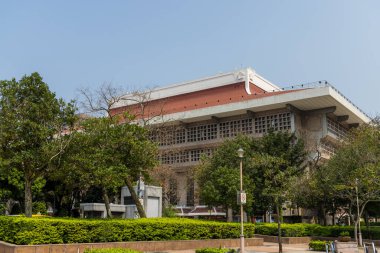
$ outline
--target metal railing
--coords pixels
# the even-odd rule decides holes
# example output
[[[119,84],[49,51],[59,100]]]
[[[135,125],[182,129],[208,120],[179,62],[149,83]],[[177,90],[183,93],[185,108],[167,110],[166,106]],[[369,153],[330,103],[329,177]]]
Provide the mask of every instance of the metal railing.
[[[336,88],[326,80],[321,80],[319,81],[311,82],[302,84],[298,84],[284,87],[282,88],[264,92],[265,93],[273,92],[277,92],[293,90],[322,88],[329,87],[331,88],[347,101],[349,103],[353,106],[363,114],[370,119],[372,118],[361,109],[357,106],[348,98],[343,94]]]

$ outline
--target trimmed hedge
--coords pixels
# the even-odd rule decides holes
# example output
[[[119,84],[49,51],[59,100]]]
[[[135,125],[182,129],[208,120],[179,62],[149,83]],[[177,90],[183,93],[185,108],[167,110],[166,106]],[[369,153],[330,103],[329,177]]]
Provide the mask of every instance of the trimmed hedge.
[[[86,243],[109,242],[134,241],[154,241],[177,240],[215,239],[236,238],[240,238],[240,224],[236,223],[213,222],[178,218],[135,219],[135,220],[120,219],[100,220],[75,219],[65,218],[32,218],[18,217],[0,216],[0,240],[19,245],[46,244],[69,243]],[[252,238],[254,234],[254,224],[246,224],[245,229],[245,235]]]
[[[380,222],[371,222],[367,225],[371,226],[380,226]],[[362,227],[363,226],[367,226],[366,225],[364,222],[361,222]]]
[[[140,251],[130,249],[120,248],[103,248],[99,249],[85,249],[84,253],[143,253]]]
[[[326,249],[326,244],[331,243],[327,241],[315,240],[311,240],[309,244],[309,248],[315,251],[325,251]]]
[[[235,249],[223,248],[204,248],[200,249],[196,249],[195,252],[196,253],[236,253],[236,250]]]
[[[286,224],[282,224],[282,236],[287,237],[297,237],[310,236],[333,237],[338,237],[343,232],[348,232],[351,237],[354,237],[354,227],[350,226],[324,226],[316,224],[307,224],[303,223],[295,224],[288,224],[284,223]],[[277,227],[277,223],[258,223],[255,227],[255,232],[258,234],[276,236],[278,235]],[[362,234],[364,238],[371,239],[380,239],[380,227],[370,227],[369,231],[365,228],[362,227]]]

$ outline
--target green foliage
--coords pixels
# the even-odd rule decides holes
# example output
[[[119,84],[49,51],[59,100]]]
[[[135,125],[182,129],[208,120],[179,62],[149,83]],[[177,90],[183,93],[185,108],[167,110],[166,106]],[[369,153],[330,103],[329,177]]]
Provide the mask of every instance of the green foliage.
[[[371,222],[370,221],[369,226],[380,226],[380,222]],[[365,225],[365,223],[363,222],[360,224]]]
[[[281,229],[282,236],[289,237],[299,237],[306,236],[308,235],[307,224],[282,224],[282,231]],[[257,234],[269,235],[276,236],[278,235],[277,223],[261,223],[256,225],[255,229]]]
[[[379,124],[375,122],[374,124],[365,124],[356,129],[352,129],[344,140],[338,144],[338,148],[336,153],[328,162],[321,165],[321,163],[316,164],[311,168],[308,176],[295,183],[292,189],[292,201],[300,207],[318,210],[320,221],[323,222],[328,213],[334,213],[340,209],[344,209],[349,213],[354,213],[356,222],[359,220],[356,214],[356,185],[358,189],[359,207],[361,215],[365,208],[369,215],[376,216],[379,212],[379,204],[371,201],[380,199],[380,189],[379,185],[380,171],[380,133]]]
[[[204,248],[200,249],[196,249],[195,252],[196,253],[236,253],[236,250],[235,249],[223,248]]]
[[[350,235],[348,231],[343,231],[338,235],[343,236],[350,236]]]
[[[54,172],[53,179],[62,181],[69,189],[87,189],[91,187],[97,187],[102,190],[103,199],[107,208],[108,192],[117,192],[124,185],[127,178],[133,180],[141,174],[146,176],[151,169],[156,165],[156,146],[149,139],[145,129],[135,124],[120,124],[120,117],[112,118],[94,118],[86,120],[81,124],[81,132],[72,133],[72,143],[61,162],[61,169]]]
[[[61,99],[57,99],[54,93],[50,91],[48,85],[44,83],[41,76],[37,73],[33,73],[29,76],[24,76],[19,82],[14,79],[7,81],[0,81],[0,169],[6,176],[8,183],[18,188],[25,191],[25,212],[26,216],[31,216],[32,212],[32,187],[41,189],[45,181],[39,179],[45,177],[50,165],[52,161],[59,158],[68,142],[68,138],[61,136],[58,138],[57,134],[61,133],[64,127],[71,127],[75,119],[74,113],[76,109],[72,103],[67,104]]]
[[[362,211],[369,200],[376,200],[380,198],[380,191],[378,179],[380,176],[380,132],[378,126],[369,125],[365,125],[352,131],[347,140],[342,147],[328,163],[327,168],[334,177],[334,193],[344,198],[349,202],[354,202],[356,199],[356,193],[355,186],[358,190],[359,203],[361,211]]]
[[[42,201],[36,201],[38,202],[33,202],[33,214],[40,214],[45,215],[47,214],[47,210],[46,203]]]
[[[222,206],[226,208],[231,208],[236,211],[238,210],[237,199],[237,193],[240,189],[240,159],[237,154],[238,147],[248,148],[251,143],[250,137],[240,136],[233,140],[226,140],[215,152],[211,158],[204,157],[203,163],[197,168],[196,176],[198,184],[201,185],[200,190],[200,197],[205,204],[211,206]],[[243,188],[247,194],[247,199],[246,210],[249,211],[253,201],[253,193],[254,185],[251,181],[246,172],[249,169],[246,167],[248,159],[243,157]],[[248,153],[245,157],[249,157]]]
[[[225,141],[216,151],[211,158],[205,158],[197,171],[197,178],[198,184],[203,186],[200,189],[200,195],[205,204],[210,205],[222,205],[228,207],[237,208],[236,201],[236,192],[239,186],[239,165],[240,159],[237,155],[237,150],[241,147],[245,151],[243,161],[244,189],[248,193],[247,197],[248,201],[246,210],[252,213],[251,205],[255,211],[267,211],[270,205],[273,209],[275,200],[283,201],[284,196],[292,182],[303,172],[303,164],[306,154],[304,150],[303,140],[297,139],[295,135],[287,132],[278,132],[270,131],[259,139],[246,136],[239,136],[234,139]]]
[[[285,196],[293,182],[305,171],[303,166],[306,158],[306,153],[304,149],[304,144],[302,139],[297,138],[294,134],[287,132],[275,132],[271,130],[258,141],[256,154],[254,155],[251,163],[252,169],[250,170],[252,174],[251,177],[256,186],[256,198],[265,200],[266,201],[259,204],[264,212],[270,206],[278,205],[280,206],[287,196]]]
[[[309,242],[309,248],[315,251],[325,251],[326,249],[326,244],[327,244],[331,243],[329,241],[313,240]]]
[[[240,225],[236,223],[226,223],[174,218],[141,219],[131,220],[120,219],[100,220],[63,219],[51,218],[34,218],[12,217],[0,216],[0,240],[16,244],[37,244],[60,243],[84,243],[134,241],[153,241],[176,240],[214,239],[235,238],[239,238],[240,234]],[[254,233],[254,224],[245,224],[245,237],[253,237]]]
[[[125,248],[101,248],[99,249],[85,249],[84,253],[141,253],[141,251],[134,250]]]
[[[176,214],[175,210],[174,209],[170,204],[168,207],[164,207],[163,209],[162,216],[165,217],[172,218],[177,217]]]
[[[354,227],[350,226],[324,226],[316,224],[310,224],[300,223],[298,224],[282,224],[282,236],[289,237],[317,236],[328,237],[339,237],[342,232],[348,233],[352,238],[354,234]],[[258,234],[276,236],[278,235],[277,224],[273,223],[259,223],[255,225],[255,233]],[[380,227],[371,227],[370,229],[364,228],[362,230],[363,236],[372,239],[380,239]]]

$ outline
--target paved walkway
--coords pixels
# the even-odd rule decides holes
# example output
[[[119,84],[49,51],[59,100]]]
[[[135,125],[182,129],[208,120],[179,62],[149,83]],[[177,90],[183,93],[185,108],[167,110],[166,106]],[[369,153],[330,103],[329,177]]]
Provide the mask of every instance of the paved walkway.
[[[254,246],[246,247],[245,251],[247,252],[245,253],[273,253],[278,252],[278,244],[276,243],[270,243],[264,242],[264,246]],[[313,251],[309,250],[308,244],[283,244],[283,252],[286,253],[312,253],[325,252],[323,251]],[[171,251],[166,251],[164,252],[173,253],[193,253],[196,251],[194,250],[185,250],[177,251],[173,250]],[[364,253],[363,249],[359,249],[359,253]]]
[[[278,252],[278,244],[276,243],[269,243],[265,242],[263,246],[250,246],[245,248],[246,253],[271,253]],[[287,252],[288,253],[292,252],[297,253],[310,253],[314,252],[316,253],[319,251],[313,251],[309,250],[308,245],[309,244],[283,244],[283,252]],[[170,251],[171,250],[165,252],[174,253],[193,253],[196,251],[194,250],[186,250],[176,251],[174,250]]]
[[[246,249],[247,253],[261,253],[278,252],[278,244],[276,243],[264,243],[264,245],[262,246],[257,246],[247,247]],[[309,250],[308,244],[283,244],[283,252],[305,253],[318,252]]]

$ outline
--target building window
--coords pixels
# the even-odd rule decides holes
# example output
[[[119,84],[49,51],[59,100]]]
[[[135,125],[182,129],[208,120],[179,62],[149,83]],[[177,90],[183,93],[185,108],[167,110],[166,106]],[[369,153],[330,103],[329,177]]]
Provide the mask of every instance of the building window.
[[[285,113],[281,113],[263,116],[262,116],[255,118],[255,133],[267,133],[271,128],[275,131],[282,131],[291,129],[291,115],[290,111]]]
[[[180,144],[186,142],[186,129],[182,128],[181,129],[177,129],[175,132],[175,142],[176,144]]]
[[[226,138],[230,137],[230,122],[222,122],[224,123],[220,123],[220,138]]]
[[[266,133],[271,129],[278,131],[285,131],[291,129],[291,112],[284,112],[270,115],[261,116],[254,118],[249,118],[233,120],[217,123],[206,124],[193,126],[186,129],[182,127],[175,126],[158,129],[154,131],[150,134],[150,139],[159,143],[160,146],[169,146],[171,145],[196,142],[213,140],[219,138],[228,138],[237,136],[239,134],[262,134]]]
[[[187,141],[189,142],[193,142],[209,140],[216,139],[217,137],[217,124],[206,124],[208,125],[203,125],[191,127],[187,129],[188,136]]]
[[[201,154],[201,150],[197,149],[199,150],[191,150],[190,153],[190,161],[192,162],[199,161],[200,159]]]
[[[253,126],[252,121],[254,121],[250,118],[248,119],[243,119],[242,121],[241,128],[241,132],[244,134],[252,134],[253,132]]]
[[[203,154],[209,157],[211,156],[213,152],[213,148],[207,148],[203,149],[185,150],[182,151],[174,152],[161,153],[158,158],[161,164],[166,165],[176,164],[183,163],[192,162],[196,162],[200,160]]]
[[[213,149],[209,148],[205,149],[202,149],[190,150],[190,160],[191,162],[195,162],[199,161],[202,155],[203,154],[210,157],[212,155],[213,151]]]
[[[234,137],[238,135],[239,134],[252,134],[253,130],[252,123],[252,119],[250,118],[251,119],[246,119],[229,121],[220,123],[220,132],[219,137],[222,138]]]

